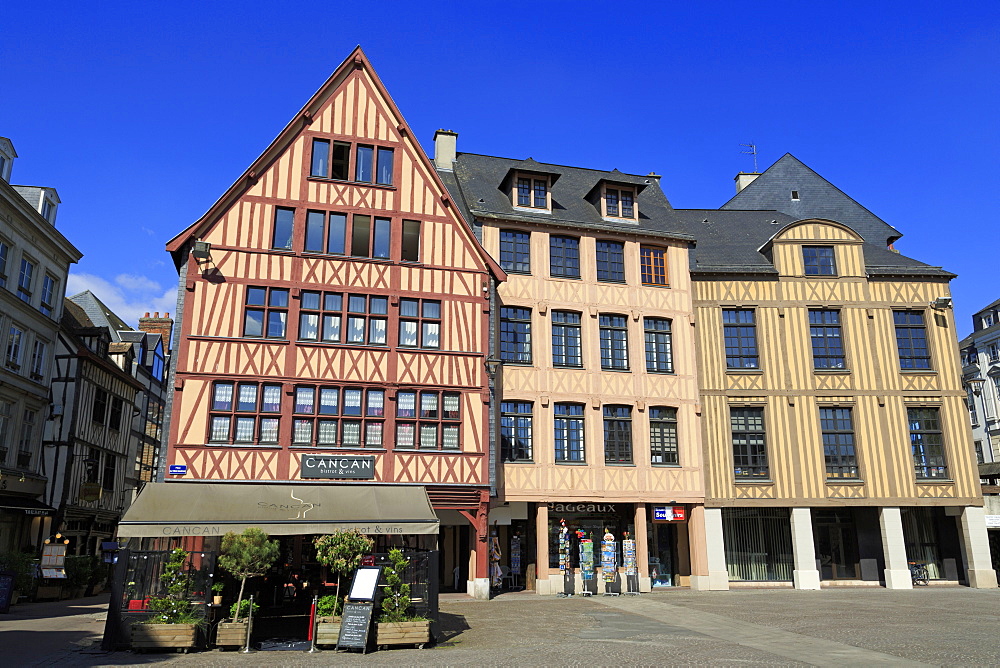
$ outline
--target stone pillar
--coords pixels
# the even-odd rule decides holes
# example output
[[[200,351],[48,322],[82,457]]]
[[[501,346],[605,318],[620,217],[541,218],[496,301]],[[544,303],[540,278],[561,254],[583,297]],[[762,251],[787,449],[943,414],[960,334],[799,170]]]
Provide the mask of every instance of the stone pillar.
[[[816,558],[810,508],[791,508],[791,533],[794,565],[793,576],[794,588],[799,589],[816,590],[820,589],[820,576],[816,566]]]
[[[881,507],[879,511],[880,524],[884,557],[886,567],[884,571],[885,584],[887,589],[912,589],[912,582],[907,560],[900,508],[896,507]]]
[[[990,549],[988,541],[988,535],[985,523],[985,512],[983,507],[963,507],[960,519],[963,545],[967,563],[967,574],[969,586],[973,588],[998,588],[996,571],[992,568]]]
[[[691,561],[691,589],[704,591],[709,590],[729,590],[729,580],[725,557],[725,547],[722,523],[722,508],[706,508],[702,506],[692,506],[688,525]]]
[[[634,519],[639,590],[643,592],[651,592],[651,582],[648,571],[649,560],[647,526],[647,506],[643,503],[635,503]]]
[[[536,505],[536,593],[541,594],[552,594],[548,576],[549,557],[548,536],[548,525],[549,521],[547,504],[539,501]]]

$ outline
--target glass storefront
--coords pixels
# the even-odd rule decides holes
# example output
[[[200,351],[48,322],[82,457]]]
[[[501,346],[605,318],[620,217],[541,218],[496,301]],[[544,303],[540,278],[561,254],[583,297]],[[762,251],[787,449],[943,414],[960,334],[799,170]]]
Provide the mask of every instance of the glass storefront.
[[[792,581],[793,559],[789,509],[785,508],[725,508],[722,512],[727,569],[730,581]]]
[[[621,542],[624,537],[624,532],[628,531],[631,537],[635,536],[633,504],[617,503],[549,503],[549,511],[548,542],[549,546],[549,568],[559,569],[559,532],[561,525],[560,521],[565,519],[571,540],[570,556],[572,568],[579,568],[578,531],[583,531],[584,537],[594,541],[598,551],[604,534],[609,531],[615,538],[617,550],[617,562],[620,567],[622,563],[622,553]]]
[[[651,524],[648,562],[649,574],[652,587],[667,587],[676,586],[675,578],[676,568],[675,552],[677,525],[671,524]]]

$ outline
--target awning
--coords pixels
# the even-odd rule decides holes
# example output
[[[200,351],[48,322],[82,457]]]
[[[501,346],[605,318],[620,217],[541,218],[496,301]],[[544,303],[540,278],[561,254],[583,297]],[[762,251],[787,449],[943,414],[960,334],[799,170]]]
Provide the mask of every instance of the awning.
[[[356,529],[368,535],[438,534],[439,524],[424,487],[383,485],[318,485],[167,482],[147,484],[126,512],[119,525],[118,536],[124,538],[141,537],[215,536],[256,526],[270,535],[294,535],[331,533],[337,530]]]
[[[0,494],[0,509],[15,510],[25,511],[26,514],[39,515],[47,515],[55,513],[56,509],[49,505],[30,497],[2,494]]]

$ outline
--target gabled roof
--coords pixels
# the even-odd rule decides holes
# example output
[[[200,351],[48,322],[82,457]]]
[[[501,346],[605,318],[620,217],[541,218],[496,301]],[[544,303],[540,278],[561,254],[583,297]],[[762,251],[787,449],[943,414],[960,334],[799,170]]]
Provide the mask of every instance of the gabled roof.
[[[596,170],[531,161],[535,171],[558,174],[559,178],[551,185],[552,213],[514,207],[507,191],[503,189],[506,177],[513,170],[525,170],[528,161],[469,153],[457,153],[453,171],[439,170],[439,174],[451,191],[456,202],[464,207],[469,219],[489,219],[631,233],[689,241],[693,239],[677,219],[669,202],[660,188],[657,177],[625,174],[619,171]],[[597,206],[587,197],[601,181],[635,185],[639,220],[635,223],[603,218]]]
[[[799,220],[816,218],[836,221],[849,226],[864,238],[869,244],[886,246],[902,236],[900,232],[879,218],[789,153],[786,154],[720,208],[725,209],[748,210],[776,210]],[[791,191],[798,191],[799,200],[791,200]]]
[[[263,152],[202,217],[168,242],[166,248],[173,255],[176,267],[181,267],[186,246],[189,242],[200,237],[256,182],[256,178],[283,154],[304,129],[308,128],[314,116],[356,68],[363,68],[370,76],[378,94],[382,96],[393,114],[400,119],[405,134],[411,141],[417,155],[444,196],[448,191],[431,162],[416,139],[398,108],[361,48],[357,46]],[[457,210],[460,222],[466,222],[458,228],[463,230],[485,264],[498,279],[505,280],[506,274],[481,246],[467,221],[463,220],[461,210]]]
[[[117,338],[116,333],[120,330],[133,329],[112,311],[94,294],[89,290],[87,290],[67,298],[83,309],[94,326],[105,327]]]

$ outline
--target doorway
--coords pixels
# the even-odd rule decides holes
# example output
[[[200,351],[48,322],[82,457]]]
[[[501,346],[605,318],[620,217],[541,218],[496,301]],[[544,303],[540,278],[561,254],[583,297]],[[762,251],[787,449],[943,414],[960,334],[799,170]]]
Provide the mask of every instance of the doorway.
[[[820,577],[824,580],[853,580],[860,578],[860,562],[857,529],[852,511],[848,509],[813,509],[813,525],[816,556],[819,563]]]

